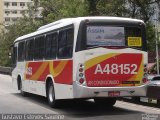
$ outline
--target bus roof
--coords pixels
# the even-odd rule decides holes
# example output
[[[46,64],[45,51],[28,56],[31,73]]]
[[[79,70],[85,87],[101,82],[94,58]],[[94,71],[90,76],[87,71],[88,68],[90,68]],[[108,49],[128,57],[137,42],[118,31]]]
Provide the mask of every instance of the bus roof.
[[[51,31],[60,27],[62,27],[72,24],[76,23],[80,23],[81,21],[89,19],[87,20],[112,20],[110,21],[114,20],[129,21],[136,22],[140,22],[145,23],[141,20],[129,18],[117,17],[113,17],[99,16],[95,16],[93,17],[83,17],[71,18],[67,18],[56,21],[46,25],[40,27],[40,29],[39,27],[37,31],[27,34],[17,38],[14,42],[18,42],[18,41],[32,37],[43,33]]]

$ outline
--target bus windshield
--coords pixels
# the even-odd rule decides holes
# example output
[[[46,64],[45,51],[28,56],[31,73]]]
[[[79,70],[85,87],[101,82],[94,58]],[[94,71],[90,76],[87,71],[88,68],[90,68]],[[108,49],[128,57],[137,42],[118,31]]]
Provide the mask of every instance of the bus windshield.
[[[136,27],[123,27],[101,26],[87,26],[86,31],[86,41],[87,47],[102,46],[119,46],[126,47],[124,46],[133,47],[142,47],[142,38],[141,29]]]

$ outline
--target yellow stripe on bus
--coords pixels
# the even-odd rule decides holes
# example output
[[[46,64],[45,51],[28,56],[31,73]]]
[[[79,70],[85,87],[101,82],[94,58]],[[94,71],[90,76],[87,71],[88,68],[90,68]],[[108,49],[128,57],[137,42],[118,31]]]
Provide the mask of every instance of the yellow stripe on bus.
[[[93,58],[85,62],[85,70],[89,69],[90,68],[99,63],[100,63],[105,60],[116,56],[121,54],[117,53],[109,53],[111,54],[107,54]]]
[[[45,70],[47,68],[48,62],[43,62],[42,64],[35,73],[31,76],[30,80],[38,80],[41,75]]]
[[[55,69],[54,66],[53,61],[50,61],[49,64],[49,70],[51,75],[52,73],[53,77],[54,77],[58,76],[63,70],[68,62],[69,61],[61,61]]]
[[[138,71],[136,75],[135,75],[131,78],[128,80],[140,80],[141,81],[143,77],[143,63],[144,65],[143,61],[143,57],[142,55],[142,60]],[[141,84],[140,82],[139,86]]]
[[[27,62],[25,67],[24,80],[28,79],[26,78],[26,74],[28,66],[29,63]]]

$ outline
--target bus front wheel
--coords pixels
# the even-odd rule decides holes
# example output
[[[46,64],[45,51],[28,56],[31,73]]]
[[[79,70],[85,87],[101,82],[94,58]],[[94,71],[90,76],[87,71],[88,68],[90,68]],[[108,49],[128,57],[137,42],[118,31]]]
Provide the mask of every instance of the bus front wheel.
[[[48,102],[51,107],[53,108],[57,108],[58,104],[58,102],[55,98],[55,94],[54,87],[52,82],[51,80],[48,84],[47,95]]]
[[[113,106],[116,102],[116,99],[114,98],[95,98],[94,100],[95,104],[99,106],[103,106],[108,108],[113,107]]]
[[[26,95],[27,97],[27,92],[24,92],[23,89],[22,83],[21,79],[19,84],[20,88],[20,91],[21,95],[25,97]]]

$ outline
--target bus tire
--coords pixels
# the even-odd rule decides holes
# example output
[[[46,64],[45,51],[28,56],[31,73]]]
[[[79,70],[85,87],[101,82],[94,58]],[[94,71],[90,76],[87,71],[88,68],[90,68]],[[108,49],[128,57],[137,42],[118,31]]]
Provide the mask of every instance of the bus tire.
[[[58,102],[55,98],[55,93],[53,83],[54,82],[50,81],[47,86],[48,87],[47,92],[47,96],[48,102],[50,106],[50,107],[55,108],[59,107],[58,106]]]
[[[160,109],[160,99],[157,99],[157,107],[159,107]]]
[[[133,102],[138,103],[140,102],[140,97],[132,97]]]
[[[22,80],[20,80],[19,84],[20,88],[20,92],[22,96],[26,97],[27,96],[27,92],[23,91],[22,84]]]
[[[114,107],[112,106],[116,103],[116,99],[114,98],[94,98],[94,101],[96,105],[103,107],[109,108]]]

